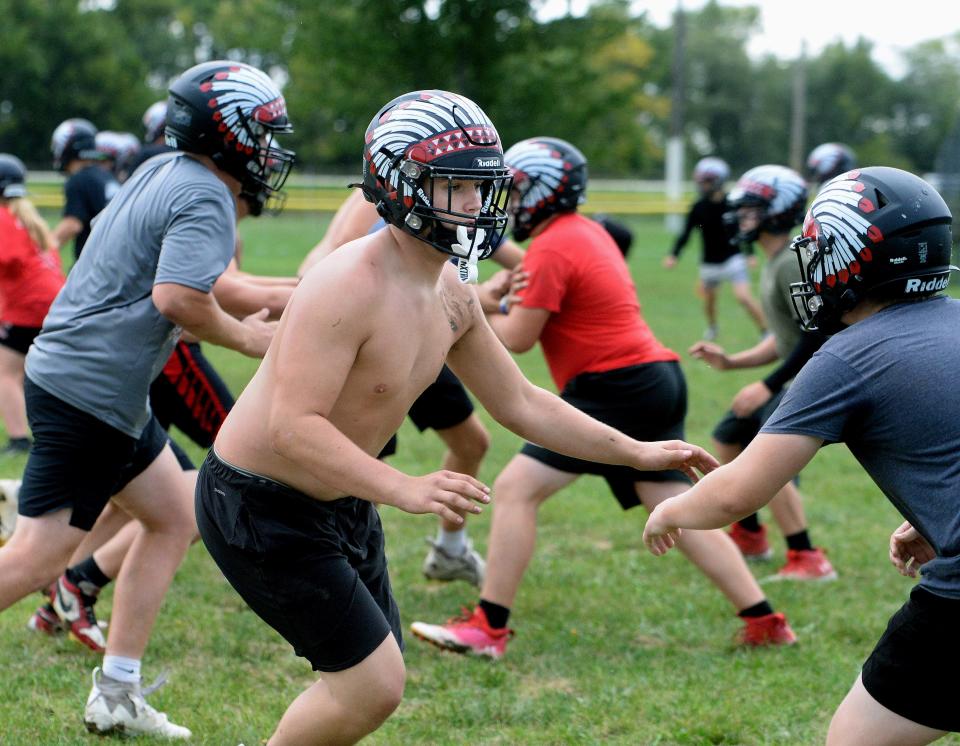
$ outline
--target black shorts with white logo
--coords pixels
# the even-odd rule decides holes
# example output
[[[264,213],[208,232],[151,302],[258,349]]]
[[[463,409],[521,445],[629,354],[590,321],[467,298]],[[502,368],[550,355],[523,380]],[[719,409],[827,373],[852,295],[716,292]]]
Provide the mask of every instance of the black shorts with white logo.
[[[139,438],[135,439],[51,394],[26,377],[24,383],[28,419],[33,439],[18,499],[18,513],[23,516],[38,517],[63,508],[72,508],[70,524],[87,531],[93,526],[109,499],[152,464],[167,443],[167,436],[155,418],[151,418]]]
[[[0,322],[0,344],[21,354],[26,355],[32,343],[41,331],[41,327],[31,327],[19,326],[6,322]]]
[[[225,576],[252,610],[289,642],[298,656],[305,657],[317,671],[341,671],[364,661],[392,632],[402,650],[403,645],[399,614],[390,586],[381,522],[374,504],[351,496],[330,501],[317,500],[277,481],[244,471],[221,461],[212,450],[200,469],[196,493],[196,513],[199,532],[209,552]]]
[[[584,373],[570,380],[561,392],[561,398],[581,411],[637,440],[648,441],[683,439],[687,400],[686,384],[681,368],[677,362],[655,362],[598,373]],[[596,463],[559,454],[537,445],[526,443],[520,452],[558,470],[576,474],[591,474],[603,476],[623,508],[628,509],[640,504],[633,484],[641,481],[656,482],[677,481],[689,484],[688,476],[679,471],[640,471],[627,467]]]
[[[960,629],[960,600],[938,596],[919,586],[913,588],[908,601],[891,618],[886,629],[862,669],[862,681],[869,694],[886,708],[908,719],[931,728],[953,732],[960,731],[960,709],[957,702],[958,681],[957,672],[960,668],[960,642],[957,634]]]

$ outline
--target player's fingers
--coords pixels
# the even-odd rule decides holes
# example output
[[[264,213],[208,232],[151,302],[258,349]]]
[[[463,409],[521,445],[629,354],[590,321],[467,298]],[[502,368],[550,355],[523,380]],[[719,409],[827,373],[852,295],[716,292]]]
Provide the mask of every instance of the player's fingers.
[[[465,518],[439,501],[432,504],[432,511],[444,519],[453,523],[458,524],[464,523]]]
[[[489,501],[490,488],[472,476],[449,471],[445,471],[441,473],[445,479],[444,488],[454,490],[475,499],[485,502]]]

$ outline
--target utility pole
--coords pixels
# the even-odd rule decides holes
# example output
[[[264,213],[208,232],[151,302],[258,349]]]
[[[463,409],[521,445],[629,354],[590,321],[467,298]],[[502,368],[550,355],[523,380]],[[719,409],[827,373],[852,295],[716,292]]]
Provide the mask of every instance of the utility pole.
[[[805,39],[801,46],[800,56],[794,66],[792,93],[792,109],[789,160],[790,167],[802,174],[804,170],[805,139],[806,101],[807,97],[806,86],[806,54],[807,44]]]
[[[674,48],[672,62],[672,97],[670,127],[666,151],[666,195],[669,202],[679,201],[682,196],[682,185],[684,170],[684,154],[683,135],[685,92],[684,60],[685,56],[685,19],[681,1],[678,1],[674,17]],[[667,212],[665,222],[666,230],[676,233],[682,229],[683,218],[679,213]]]

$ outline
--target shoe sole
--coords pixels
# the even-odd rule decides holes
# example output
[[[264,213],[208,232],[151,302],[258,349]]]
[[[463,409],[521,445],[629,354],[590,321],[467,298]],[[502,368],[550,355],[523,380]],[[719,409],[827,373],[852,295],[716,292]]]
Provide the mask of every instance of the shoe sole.
[[[431,574],[427,571],[423,571],[423,574],[426,579],[431,581],[444,582],[461,581],[466,582],[478,588],[482,586],[482,578],[478,579],[471,577],[466,577],[457,575],[445,576]]]
[[[782,575],[778,573],[766,577],[760,580],[761,583],[774,582],[788,582],[811,583],[824,583],[838,580],[838,574],[834,571],[826,575],[814,577],[804,577],[793,575]]]
[[[464,655],[468,655],[489,660],[496,661],[502,657],[502,654],[498,654],[487,647],[480,652],[471,646],[459,643],[452,639],[438,639],[430,636],[418,630],[415,625],[411,625],[411,632],[419,639],[430,644],[439,649]]]
[[[771,560],[773,556],[773,551],[770,549],[762,553],[747,554],[740,551],[745,561],[753,563],[756,562],[765,562]]]

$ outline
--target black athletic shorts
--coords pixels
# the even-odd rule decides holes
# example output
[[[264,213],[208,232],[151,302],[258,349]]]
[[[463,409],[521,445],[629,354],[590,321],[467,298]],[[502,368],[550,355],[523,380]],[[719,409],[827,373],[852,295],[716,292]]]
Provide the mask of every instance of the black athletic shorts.
[[[23,516],[37,517],[68,507],[73,509],[69,524],[90,531],[109,499],[152,464],[167,443],[167,436],[155,418],[150,419],[139,439],[135,439],[52,395],[26,377],[24,383],[28,419],[33,439],[19,495],[18,513]]]
[[[41,327],[29,327],[19,326],[6,322],[0,322],[0,345],[7,347],[21,354],[26,355],[31,344],[41,331]]]
[[[714,429],[712,437],[721,443],[731,445],[739,445],[743,450],[756,437],[763,425],[777,408],[785,393],[785,389],[777,393],[763,406],[754,411],[751,415],[741,418],[736,416],[732,411],[728,411]]]
[[[584,373],[570,380],[560,395],[565,401],[598,420],[638,440],[651,441],[683,439],[687,400],[686,384],[681,368],[677,362],[655,362],[598,373]],[[640,504],[633,484],[639,481],[681,481],[689,484],[689,478],[678,470],[641,472],[628,467],[595,463],[559,454],[528,442],[520,452],[558,470],[578,474],[591,474],[603,476],[623,508],[628,509]]]
[[[960,731],[960,709],[957,698],[960,663],[960,600],[942,597],[917,586],[912,589],[909,600],[891,617],[886,630],[862,668],[862,681],[869,694],[882,705],[903,717],[931,728],[949,731]]]
[[[212,558],[249,607],[292,645],[296,654],[307,659],[317,671],[341,671],[360,663],[379,647],[391,632],[403,649],[399,612],[390,587],[381,521],[372,502],[351,497],[328,501],[315,500],[284,484],[240,470],[222,461],[211,450],[201,468],[196,488],[196,513],[199,532]]]
[[[471,401],[462,383],[445,364],[436,381],[426,388],[410,408],[409,417],[421,432],[429,428],[440,430],[459,425],[473,413],[474,409]]]
[[[165,431],[173,424],[203,449],[211,447],[217,433],[233,404],[234,400],[226,384],[203,354],[200,344],[179,341],[160,374],[151,384],[150,393],[151,409]]]

